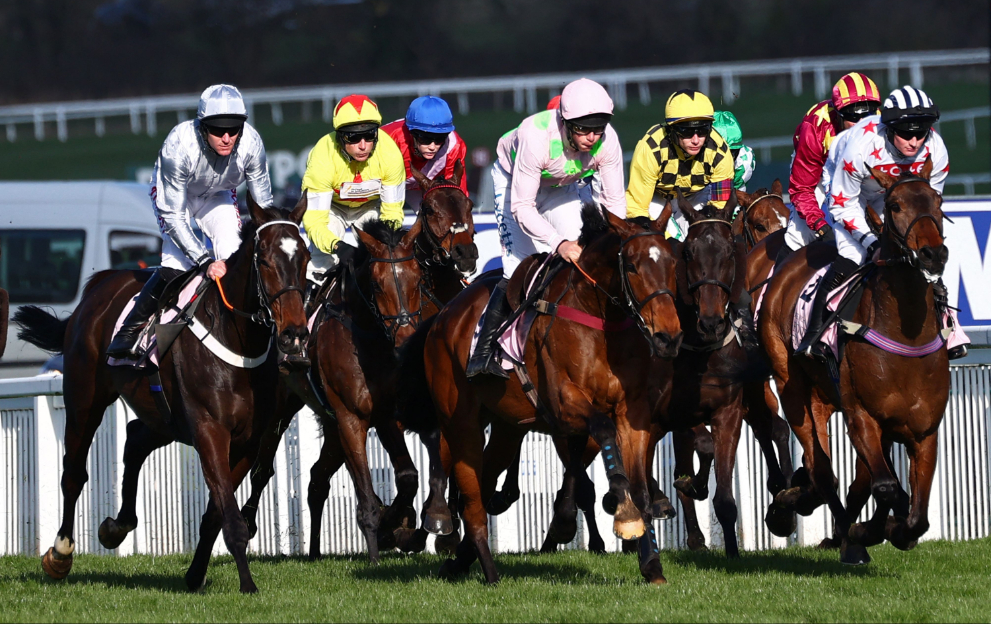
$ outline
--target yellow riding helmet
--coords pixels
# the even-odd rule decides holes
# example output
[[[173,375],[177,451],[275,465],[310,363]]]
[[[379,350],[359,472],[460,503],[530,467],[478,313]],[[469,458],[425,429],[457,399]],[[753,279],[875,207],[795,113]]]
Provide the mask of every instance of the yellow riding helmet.
[[[383,118],[377,106],[368,96],[357,94],[352,94],[340,100],[334,110],[333,123],[335,130],[339,130],[344,127],[359,124],[371,126],[380,126]]]
[[[689,120],[712,120],[714,115],[714,107],[706,95],[698,91],[687,89],[675,92],[668,98],[665,108],[666,123],[670,125]]]

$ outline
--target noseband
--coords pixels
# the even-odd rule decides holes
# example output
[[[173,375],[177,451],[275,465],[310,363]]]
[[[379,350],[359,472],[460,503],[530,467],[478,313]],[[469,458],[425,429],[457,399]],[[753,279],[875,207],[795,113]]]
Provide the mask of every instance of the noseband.
[[[665,233],[651,230],[635,234],[621,241],[618,252],[618,265],[625,305],[630,315],[636,323],[641,332],[647,339],[653,350],[652,334],[642,315],[642,310],[652,299],[664,295],[669,295],[674,301],[675,295],[671,290],[664,288],[655,290],[642,300],[638,300],[629,281],[628,265],[624,262],[623,253],[624,247],[633,240],[647,236],[663,236]]]
[[[451,263],[454,244],[453,236],[468,230],[468,226],[463,223],[454,223],[442,237],[438,239],[423,218],[423,229],[432,248],[432,253],[427,253],[417,244],[417,248],[428,256],[426,263],[441,266],[447,266]],[[445,188],[456,189],[464,195],[464,191],[458,186],[451,184],[441,184],[432,187],[424,192],[422,199],[424,199],[433,191]],[[421,199],[421,206],[420,215],[422,219],[423,205]],[[450,239],[450,243],[446,248],[443,244]]]
[[[390,265],[395,282],[399,301],[400,312],[396,315],[383,315],[378,306],[374,289],[373,289],[370,301],[365,295],[356,281],[356,289],[360,297],[376,319],[387,336],[394,342],[400,328],[411,324],[414,328],[418,326],[422,308],[412,313],[407,310],[403,295],[403,291],[398,276],[396,265],[406,262],[415,261],[415,255],[398,258],[394,257],[394,250],[389,248],[390,258],[384,258],[371,257],[368,261],[369,266],[375,263],[386,263]]]

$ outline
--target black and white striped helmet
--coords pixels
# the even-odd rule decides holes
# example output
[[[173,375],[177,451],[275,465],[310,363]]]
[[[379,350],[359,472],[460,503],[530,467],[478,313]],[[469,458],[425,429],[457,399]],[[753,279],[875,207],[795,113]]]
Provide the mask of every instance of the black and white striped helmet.
[[[887,127],[896,126],[900,127],[913,126],[916,130],[924,125],[930,126],[939,119],[939,109],[928,95],[922,90],[907,85],[892,91],[882,105],[881,120]]]

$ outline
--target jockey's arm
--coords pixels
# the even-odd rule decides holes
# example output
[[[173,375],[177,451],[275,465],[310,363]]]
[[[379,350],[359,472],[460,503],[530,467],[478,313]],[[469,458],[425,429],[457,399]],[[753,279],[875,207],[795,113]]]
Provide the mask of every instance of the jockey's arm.
[[[950,165],[948,156],[948,152],[940,135],[933,131],[931,141],[933,143],[931,151],[933,159],[933,166],[930,180],[930,184],[932,188],[942,195],[945,182],[949,172]]]
[[[265,207],[274,206],[271,180],[268,169],[265,149],[258,136],[258,150],[246,165],[245,173],[248,192],[259,206]]]
[[[538,211],[536,204],[536,197],[540,188],[541,172],[547,163],[541,162],[538,154],[548,154],[547,147],[528,145],[524,136],[520,137],[517,156],[513,169],[511,184],[511,210],[513,217],[523,232],[534,240],[544,244],[555,250],[565,239]]]
[[[186,205],[186,193],[190,167],[181,154],[169,154],[164,147],[159,159],[154,204],[161,232],[169,237],[186,257],[196,265],[200,265],[210,259],[210,254],[204,245],[192,230]]]
[[[658,182],[659,166],[650,147],[645,139],[641,139],[636,146],[630,168],[630,178],[625,195],[626,201],[626,218],[649,217],[649,208]]]
[[[848,231],[856,242],[865,249],[869,248],[878,239],[867,224],[866,209],[867,202],[861,197],[863,184],[872,177],[863,156],[863,150],[859,141],[850,141],[836,160],[836,165],[831,174],[831,183],[826,201],[836,228],[842,227]],[[852,162],[852,166],[844,165]]]
[[[627,206],[624,188],[624,177],[622,149],[617,136],[611,126],[607,126],[606,134],[602,137],[603,142],[596,163],[601,194],[599,200],[606,209],[621,219],[625,219],[627,215]]]
[[[334,149],[333,140],[328,134],[320,140],[310,152],[302,182],[302,190],[307,193],[308,203],[303,218],[303,225],[309,239],[318,250],[326,254],[331,254],[340,239],[329,227],[329,213],[334,195],[334,162],[330,155],[330,150]]]
[[[733,185],[733,189],[743,189],[754,173],[755,167],[755,158],[753,150],[748,145],[743,145],[740,149],[739,153],[735,161],[735,173]]]
[[[456,162],[461,161],[463,173],[459,182],[459,186],[463,192],[467,195],[469,194],[467,182],[467,169],[466,165],[467,149],[466,144],[456,132],[454,132],[456,139],[451,151],[447,154],[447,161],[444,173],[445,178],[452,179]]]
[[[381,202],[380,215],[381,220],[388,223],[395,231],[402,227],[404,216],[403,208],[405,200],[405,192],[406,172],[403,158],[399,148],[392,143],[392,150],[384,149],[382,156],[387,158],[383,162],[384,168],[380,198]],[[379,147],[386,148],[384,140]]]
[[[795,141],[795,153],[789,178],[789,197],[798,214],[807,224],[811,230],[817,231],[825,221],[823,212],[815,195],[815,190],[821,181],[826,157],[822,144],[815,132],[814,126],[803,121]]]

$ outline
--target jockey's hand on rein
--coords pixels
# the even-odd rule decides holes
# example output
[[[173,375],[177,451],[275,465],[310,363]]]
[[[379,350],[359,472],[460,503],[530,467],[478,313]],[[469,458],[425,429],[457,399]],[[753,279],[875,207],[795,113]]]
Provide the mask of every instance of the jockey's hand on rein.
[[[567,261],[573,264],[579,260],[582,250],[581,246],[577,242],[565,240],[559,245],[557,249],[558,254]]]
[[[339,241],[334,249],[334,253],[337,257],[340,264],[353,263],[357,253],[357,248],[343,241]]]
[[[835,232],[831,226],[823,221],[820,227],[816,231],[815,233],[818,239],[827,242],[835,243]]]
[[[208,279],[218,279],[223,277],[226,273],[226,266],[225,262],[221,260],[217,260],[208,265],[206,272]]]

